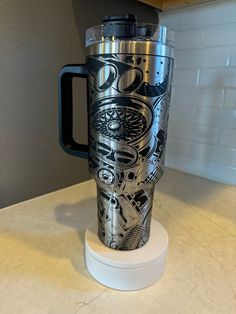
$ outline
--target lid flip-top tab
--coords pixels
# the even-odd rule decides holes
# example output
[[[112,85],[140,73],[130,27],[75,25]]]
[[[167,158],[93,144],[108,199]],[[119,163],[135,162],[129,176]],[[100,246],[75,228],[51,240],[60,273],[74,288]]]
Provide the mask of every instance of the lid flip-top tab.
[[[131,14],[126,14],[128,15],[114,16],[104,16],[103,21],[104,28],[104,32],[103,33],[105,37],[111,37],[113,36],[117,38],[133,38],[136,34],[136,26],[137,20],[135,15]]]

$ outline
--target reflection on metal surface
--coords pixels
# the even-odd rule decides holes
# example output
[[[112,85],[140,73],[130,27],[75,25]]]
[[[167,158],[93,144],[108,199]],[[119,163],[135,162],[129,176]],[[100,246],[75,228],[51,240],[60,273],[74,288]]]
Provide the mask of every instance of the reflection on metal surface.
[[[172,64],[173,60],[171,58],[153,55],[143,55],[136,50],[136,54],[96,54],[87,58],[89,77],[89,93],[90,97],[89,110],[89,136],[90,158],[89,162],[90,172],[97,182],[98,192],[98,206],[99,236],[102,242],[110,247],[121,250],[131,250],[142,246],[149,240],[150,224],[154,185],[160,178],[164,171],[164,164],[169,108],[169,101]],[[95,48],[91,46],[93,53]]]

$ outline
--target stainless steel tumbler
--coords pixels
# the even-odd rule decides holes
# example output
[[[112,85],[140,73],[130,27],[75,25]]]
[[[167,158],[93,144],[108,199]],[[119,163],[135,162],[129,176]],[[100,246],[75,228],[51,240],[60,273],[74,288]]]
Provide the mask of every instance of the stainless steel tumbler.
[[[60,141],[64,150],[69,153],[89,160],[89,170],[97,184],[98,230],[99,239],[107,246],[119,250],[132,250],[142,246],[149,240],[152,204],[155,183],[160,179],[164,171],[165,148],[166,144],[173,61],[173,41],[164,26],[137,23],[135,16],[129,14],[125,16],[105,16],[102,25],[88,29],[86,35],[87,56],[85,65],[69,65],[62,68],[59,75]],[[76,143],[73,138],[72,81],[73,77],[86,77],[88,84],[88,146]]]

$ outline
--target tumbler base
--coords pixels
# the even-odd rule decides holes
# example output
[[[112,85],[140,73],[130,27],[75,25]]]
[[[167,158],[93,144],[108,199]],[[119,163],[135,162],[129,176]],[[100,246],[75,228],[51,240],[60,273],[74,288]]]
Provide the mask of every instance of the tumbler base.
[[[87,267],[90,274],[100,283],[111,288],[119,290],[138,290],[150,286],[159,280],[164,272],[168,247],[168,234],[164,227],[153,218],[151,222],[150,236],[149,240],[143,247],[129,251],[121,251],[109,248],[101,242],[97,234],[97,222],[92,223],[86,231],[85,240],[85,254]]]

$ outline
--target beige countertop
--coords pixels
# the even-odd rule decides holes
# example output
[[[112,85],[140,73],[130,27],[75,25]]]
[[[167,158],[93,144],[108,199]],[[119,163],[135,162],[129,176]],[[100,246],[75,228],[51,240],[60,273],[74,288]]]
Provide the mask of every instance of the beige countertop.
[[[0,313],[42,314],[47,313],[53,314],[100,313],[104,314],[135,313],[183,314],[188,313],[236,314],[236,187],[228,186],[177,171],[167,169],[164,176],[156,186],[153,210],[153,217],[159,220],[167,229],[170,239],[168,258],[165,274],[159,282],[152,286],[143,290],[132,292],[123,292],[110,289],[99,284],[87,272],[84,260],[84,233],[87,226],[96,216],[96,191],[94,181],[89,181],[61,190],[0,210]]]

